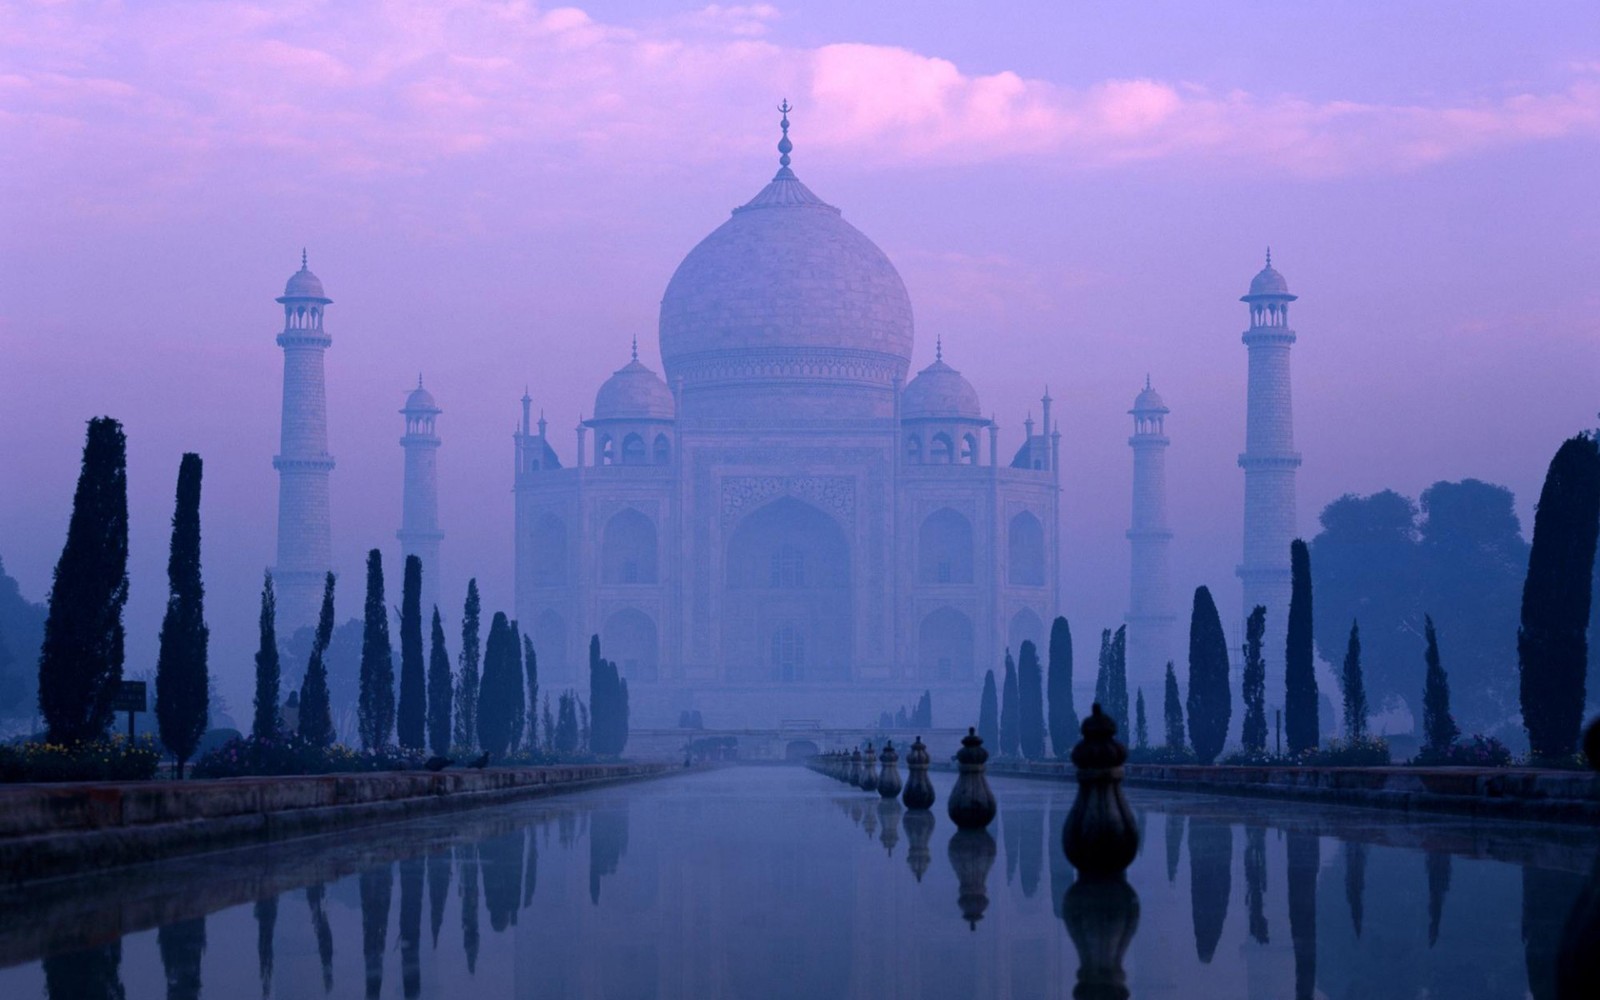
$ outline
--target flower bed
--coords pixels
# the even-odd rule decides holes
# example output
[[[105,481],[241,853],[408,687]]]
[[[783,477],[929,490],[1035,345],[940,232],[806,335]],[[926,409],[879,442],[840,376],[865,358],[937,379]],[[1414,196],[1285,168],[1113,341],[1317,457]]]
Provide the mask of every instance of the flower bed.
[[[358,750],[339,744],[325,747],[314,744],[294,733],[261,739],[248,735],[232,739],[199,758],[194,764],[193,773],[196,778],[224,778],[228,777],[373,772],[419,769],[427,758],[423,752],[388,746],[373,750]]]
[[[127,780],[145,780],[154,777],[160,762],[160,754],[153,739],[142,737],[131,741],[120,735],[108,739],[72,745],[32,742],[0,745],[0,782],[49,782]]]

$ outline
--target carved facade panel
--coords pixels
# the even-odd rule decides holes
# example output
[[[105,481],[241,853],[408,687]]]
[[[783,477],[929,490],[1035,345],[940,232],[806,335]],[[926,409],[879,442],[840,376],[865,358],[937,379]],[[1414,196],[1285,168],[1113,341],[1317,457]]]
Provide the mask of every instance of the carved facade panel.
[[[847,476],[728,476],[721,480],[720,516],[723,525],[732,525],[744,514],[775,498],[787,496],[806,501],[830,513],[846,525],[852,525],[855,517],[856,501],[855,477]]]

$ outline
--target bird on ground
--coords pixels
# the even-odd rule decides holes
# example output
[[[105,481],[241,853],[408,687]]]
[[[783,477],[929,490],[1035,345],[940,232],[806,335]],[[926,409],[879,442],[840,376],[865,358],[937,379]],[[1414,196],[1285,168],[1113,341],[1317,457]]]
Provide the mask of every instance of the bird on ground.
[[[486,750],[482,755],[469,762],[466,766],[470,768],[483,770],[487,765],[491,756]]]
[[[439,772],[454,763],[454,758],[439,755],[435,755],[427,760],[425,764],[426,769],[433,772]]]

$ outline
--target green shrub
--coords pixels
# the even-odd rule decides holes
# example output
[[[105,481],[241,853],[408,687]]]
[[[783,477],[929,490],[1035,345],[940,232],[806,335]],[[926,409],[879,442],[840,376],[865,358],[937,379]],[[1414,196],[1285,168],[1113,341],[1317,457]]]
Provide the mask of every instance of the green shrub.
[[[1136,748],[1129,751],[1127,763],[1140,764],[1170,765],[1197,764],[1198,760],[1193,750],[1186,746],[1164,746]]]
[[[194,765],[193,772],[196,778],[216,778],[269,775],[297,775],[420,769],[426,758],[422,752],[389,746],[363,751],[337,744],[325,747],[319,746],[294,733],[281,732],[269,738],[245,736],[232,739],[202,756]]]
[[[154,740],[147,736],[130,741],[121,735],[106,739],[69,745],[35,742],[0,745],[0,782],[39,782],[148,780],[156,774],[161,755]]]
[[[1441,752],[1424,747],[1410,763],[1422,766],[1500,767],[1510,767],[1513,761],[1511,751],[1498,739],[1480,734],[1474,734],[1465,740],[1456,740]]]
[[[1232,766],[1251,766],[1255,767],[1272,766],[1293,766],[1296,762],[1292,758],[1282,755],[1277,755],[1265,750],[1245,750],[1241,749],[1225,756],[1220,760],[1221,764]]]
[[[1355,738],[1347,741],[1331,740],[1324,746],[1311,749],[1301,755],[1299,762],[1302,766],[1345,767],[1370,767],[1389,766],[1392,762],[1389,746],[1383,738],[1370,736]]]

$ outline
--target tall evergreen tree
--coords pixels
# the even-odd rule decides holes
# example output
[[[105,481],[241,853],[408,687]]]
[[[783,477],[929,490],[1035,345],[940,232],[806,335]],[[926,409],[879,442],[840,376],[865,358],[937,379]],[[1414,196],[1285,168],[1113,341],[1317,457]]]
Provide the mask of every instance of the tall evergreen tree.
[[[1111,631],[1103,628],[1097,662],[1094,703],[1101,706],[1102,712],[1106,712],[1111,702],[1110,680],[1111,676]]]
[[[449,657],[446,648],[446,639],[439,610],[435,605],[432,616],[428,676],[428,733],[429,745],[435,755],[445,755],[450,748],[452,733],[452,681]]]
[[[1148,727],[1145,702],[1141,687],[1136,691],[1135,736],[1135,747],[1142,750],[1148,748]]]
[[[1597,535],[1600,530],[1600,446],[1592,435],[1579,435],[1564,442],[1551,461],[1536,510],[1533,539],[1522,596],[1518,648],[1523,718],[1534,756],[1565,759],[1575,753],[1585,701],[1586,635],[1590,614]]]
[[[1113,635],[1108,652],[1107,668],[1107,686],[1108,702],[1102,705],[1102,710],[1112,717],[1121,733],[1126,734],[1129,730],[1129,707],[1126,666],[1126,626],[1120,626]]]
[[[1180,749],[1186,746],[1183,706],[1175,673],[1173,662],[1169,660],[1166,666],[1164,697],[1164,745],[1173,749]]]
[[[1443,756],[1456,741],[1459,732],[1450,710],[1450,693],[1448,676],[1441,663],[1435,630],[1431,617],[1425,617],[1425,654],[1426,672],[1423,702],[1424,751],[1431,756]]]
[[[526,722],[526,711],[524,675],[524,666],[522,656],[523,644],[518,623],[511,620],[506,653],[509,668],[505,688],[505,696],[510,707],[509,739],[507,748],[510,753],[517,753],[521,748]]]
[[[546,694],[543,700],[542,720],[544,728],[544,749],[552,754],[555,750],[555,743],[557,723],[551,708],[550,696]]]
[[[325,577],[325,588],[309,661],[300,691],[300,715],[298,729],[300,736],[316,746],[327,746],[333,743],[335,736],[332,720],[329,687],[325,658],[334,630],[334,603],[335,575],[329,571]]]
[[[554,746],[557,753],[569,755],[577,752],[580,740],[578,722],[576,712],[576,699],[573,693],[569,691],[561,694],[559,699],[558,716],[555,726]]]
[[[1242,693],[1245,711],[1242,725],[1241,742],[1245,751],[1261,753],[1265,750],[1267,727],[1265,715],[1265,667],[1262,649],[1266,610],[1264,606],[1256,605],[1247,620],[1242,683]]]
[[[207,661],[208,630],[204,618],[200,549],[200,506],[202,463],[199,455],[187,452],[181,458],[168,569],[170,592],[161,630],[156,676],[156,714],[162,742],[177,761],[177,775],[181,780],[185,763],[194,752],[207,727],[210,690]]]
[[[259,622],[259,644],[255,659],[256,672],[252,734],[256,739],[267,739],[276,735],[281,725],[279,706],[281,671],[275,629],[275,593],[271,574],[268,570],[264,575]]]
[[[1005,654],[1004,676],[1000,706],[999,735],[999,748],[1001,756],[1016,757],[1020,751],[1020,711],[1015,663],[1008,647]]]
[[[123,608],[127,598],[128,527],[125,436],[118,421],[103,416],[90,421],[65,544],[55,569],[39,664],[39,705],[51,743],[70,744],[102,737],[113,719],[112,705],[122,678],[124,651]]]
[[[415,554],[405,556],[400,620],[401,666],[398,711],[398,741],[401,748],[422,749],[426,742],[426,675],[422,635],[421,594],[422,563]]]
[[[1285,658],[1285,690],[1284,713],[1288,752],[1294,756],[1319,745],[1318,692],[1314,669],[1312,580],[1308,549],[1303,540],[1295,539],[1291,545],[1291,600],[1287,624]]]
[[[456,713],[455,742],[467,750],[475,749],[477,741],[477,710],[480,681],[480,622],[481,606],[476,579],[469,580],[462,621],[462,642],[456,691]]]
[[[1060,759],[1067,759],[1078,738],[1079,723],[1074,707],[1072,690],[1073,654],[1070,627],[1065,617],[1059,616],[1053,620],[1049,641],[1047,678],[1048,684],[1048,724],[1053,754]]]
[[[395,715],[393,664],[387,607],[385,599],[381,552],[377,549],[371,549],[367,561],[366,594],[360,674],[359,714],[359,734],[364,748],[373,749],[386,745],[393,734]]]
[[[999,708],[994,671],[991,669],[986,671],[980,702],[979,716],[977,726],[978,734],[984,744],[999,749]]]
[[[1231,700],[1228,688],[1228,657],[1226,641],[1216,607],[1207,587],[1201,586],[1196,589],[1193,601],[1190,630],[1189,657],[1189,684],[1187,708],[1190,743],[1200,763],[1211,764],[1223,748],[1231,715]]]
[[[1360,740],[1366,738],[1368,721],[1368,705],[1365,693],[1361,661],[1361,647],[1358,622],[1352,621],[1342,675],[1344,726],[1347,740]]]
[[[615,663],[601,657],[598,636],[593,636],[590,647],[590,697],[591,727],[590,748],[595,754],[611,756],[620,754],[627,740],[627,721],[626,688]]]
[[[511,626],[503,612],[496,612],[493,617],[484,652],[482,681],[480,693],[477,740],[482,749],[496,757],[503,757],[510,743],[514,709],[508,700],[512,686],[510,671],[521,667],[514,667],[511,661],[515,654],[507,649],[512,640]]]
[[[536,653],[532,641],[526,636],[522,636],[523,664],[526,677],[527,705],[526,713],[527,721],[527,744],[530,750],[536,750],[539,746],[538,732],[539,724],[539,683]]]
[[[1020,648],[1018,664],[1019,714],[1019,738],[1023,755],[1030,759],[1042,759],[1045,754],[1045,727],[1042,680],[1042,672],[1035,644],[1030,640],[1024,640]]]

